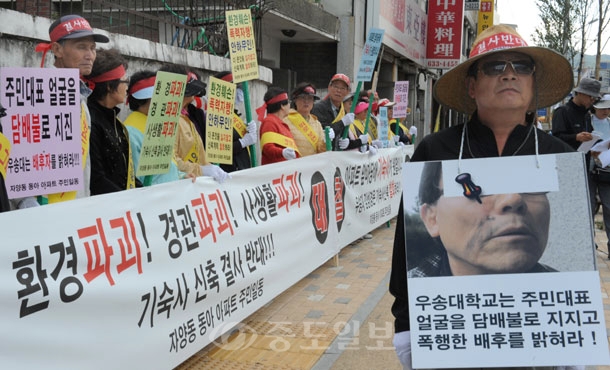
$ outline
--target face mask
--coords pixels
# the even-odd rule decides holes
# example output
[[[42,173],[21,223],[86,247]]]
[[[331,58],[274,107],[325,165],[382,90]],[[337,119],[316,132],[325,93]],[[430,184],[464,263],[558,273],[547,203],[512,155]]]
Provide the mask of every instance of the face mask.
[[[237,88],[236,91],[235,103],[238,104],[243,103],[244,101],[244,93],[242,89],[241,88]]]

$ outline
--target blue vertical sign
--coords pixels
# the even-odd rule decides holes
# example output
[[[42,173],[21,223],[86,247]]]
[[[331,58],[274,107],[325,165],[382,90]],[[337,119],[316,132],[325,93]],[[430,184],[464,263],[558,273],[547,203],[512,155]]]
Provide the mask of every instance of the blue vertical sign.
[[[388,118],[387,107],[380,107],[378,116],[379,120],[378,131],[378,139],[383,142],[383,148],[389,147],[389,125]]]
[[[365,82],[371,81],[377,58],[379,54],[385,30],[381,29],[372,28],[369,32],[366,40],[357,74],[355,80]]]

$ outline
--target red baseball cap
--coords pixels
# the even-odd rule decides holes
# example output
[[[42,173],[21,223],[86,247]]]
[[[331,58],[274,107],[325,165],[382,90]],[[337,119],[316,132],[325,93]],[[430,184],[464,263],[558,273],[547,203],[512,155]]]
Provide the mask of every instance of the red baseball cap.
[[[378,107],[393,107],[395,104],[395,102],[393,102],[386,98],[382,98],[384,99],[379,100],[378,105]]]
[[[335,81],[340,81],[345,82],[348,88],[352,85],[351,84],[349,77],[344,74],[338,73],[331,78],[330,83],[331,84]]]
[[[88,21],[84,18],[78,15],[66,15],[61,17],[52,23],[49,29],[50,42],[58,42],[62,40],[80,38],[92,36],[96,42],[105,43],[109,42],[109,38],[105,35],[93,32],[93,31]]]

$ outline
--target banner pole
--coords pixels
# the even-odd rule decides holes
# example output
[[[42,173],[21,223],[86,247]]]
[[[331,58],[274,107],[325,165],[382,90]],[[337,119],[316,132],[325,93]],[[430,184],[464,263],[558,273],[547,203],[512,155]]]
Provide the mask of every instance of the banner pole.
[[[248,81],[242,81],[242,89],[244,93],[244,102],[246,118],[246,124],[250,123],[252,120],[251,105],[250,100],[249,87]],[[257,166],[256,157],[256,146],[251,144],[250,149],[250,159],[252,168]]]

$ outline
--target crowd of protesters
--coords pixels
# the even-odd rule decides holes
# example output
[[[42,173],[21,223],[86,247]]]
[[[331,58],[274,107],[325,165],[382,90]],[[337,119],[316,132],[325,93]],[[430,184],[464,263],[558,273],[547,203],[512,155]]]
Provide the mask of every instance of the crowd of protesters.
[[[196,71],[182,65],[165,64],[158,70],[187,76],[187,81],[178,124],[173,156],[168,172],[147,177],[149,185],[207,175],[221,183],[231,177],[230,172],[251,168],[250,152],[260,146],[262,165],[294,159],[331,150],[357,150],[374,154],[382,144],[377,135],[378,107],[386,106],[390,120],[393,103],[384,98],[379,105],[377,94],[368,90],[358,95],[354,112],[350,112],[353,95],[351,81],[347,75],[339,73],[331,77],[328,95],[322,98],[317,94],[316,86],[308,82],[299,83],[290,93],[278,86],[270,86],[264,97],[264,104],[256,110],[258,120],[245,123],[237,108],[233,117],[232,164],[211,164],[206,157],[206,85]],[[145,177],[136,175],[145,135],[145,130],[157,71],[149,69],[128,72],[128,62],[117,49],[100,49],[97,44],[109,42],[108,36],[93,31],[86,19],[78,15],[65,15],[53,22],[49,29],[50,42],[38,44],[35,50],[43,53],[40,67],[44,67],[46,52],[52,52],[54,68],[78,68],[80,80],[82,145],[83,155],[83,190],[8,200],[3,177],[0,189],[0,211],[26,208],[93,195],[108,193],[145,186]],[[229,70],[216,73],[213,77],[232,83],[234,78]],[[392,140],[396,146],[411,142],[405,134]],[[120,107],[124,102],[130,111],[125,120],[121,122]],[[368,109],[368,98],[375,96],[373,109]],[[243,94],[238,83],[235,104]]]
[[[553,121],[553,137],[535,128],[527,113],[533,108],[545,107],[560,101],[571,90],[572,84],[569,64],[563,57],[546,48],[530,47],[509,46],[486,50],[473,47],[471,57],[439,79],[434,90],[435,98],[444,105],[471,116],[470,122],[425,138],[414,153],[412,161],[420,161],[568,152],[570,148],[556,138],[561,139],[576,149],[581,142],[591,140],[592,128],[580,122],[591,122],[590,106],[598,110],[592,122],[598,132],[609,133],[610,95],[600,100],[600,82],[585,79],[575,90],[574,98],[564,108],[559,108]],[[320,98],[315,85],[301,81],[291,93],[278,86],[270,86],[264,96],[264,104],[256,110],[258,120],[245,123],[236,109],[234,113],[232,138],[233,164],[211,164],[206,157],[206,109],[202,102],[207,86],[197,72],[185,66],[165,64],[160,70],[186,76],[186,85],[169,172],[152,177],[152,184],[208,175],[220,183],[229,180],[232,172],[251,168],[249,152],[259,145],[264,165],[291,160],[332,150],[352,150],[373,155],[385,144],[379,136],[380,108],[387,109],[389,140],[394,146],[411,144],[415,132],[393,117],[394,102],[370,90],[355,93],[348,75],[337,73],[330,78],[327,95]],[[107,36],[95,33],[83,17],[68,14],[53,22],[49,30],[50,42],[39,44],[36,49],[45,55],[48,50],[54,54],[54,68],[78,68],[80,76],[82,147],[85,159],[83,163],[83,189],[73,192],[8,200],[4,179],[0,177],[0,212],[141,187],[145,184],[136,174],[157,70],[127,71],[128,63],[116,49],[97,49],[97,44],[110,42]],[[396,233],[390,291],[396,298],[392,310],[396,320],[394,346],[405,369],[412,369],[403,215],[400,209]],[[610,176],[607,168],[598,168],[596,182],[603,200],[604,214],[610,207]],[[519,91],[523,98],[513,105],[489,87],[509,83],[522,87]],[[474,44],[481,44],[499,34],[507,34],[516,39],[522,39],[513,29],[492,27],[478,37]],[[119,118],[119,105],[126,101],[131,113],[123,123]],[[234,82],[231,73],[223,70],[213,76],[227,82]],[[555,65],[560,73],[544,75],[542,65]],[[469,152],[463,150],[464,139],[475,144]],[[557,84],[551,95],[544,87],[553,83]],[[605,215],[606,229],[610,224],[610,217]],[[5,114],[0,105],[0,118]],[[459,90],[467,87],[469,92]]]

